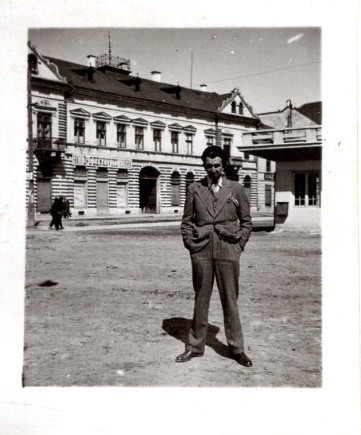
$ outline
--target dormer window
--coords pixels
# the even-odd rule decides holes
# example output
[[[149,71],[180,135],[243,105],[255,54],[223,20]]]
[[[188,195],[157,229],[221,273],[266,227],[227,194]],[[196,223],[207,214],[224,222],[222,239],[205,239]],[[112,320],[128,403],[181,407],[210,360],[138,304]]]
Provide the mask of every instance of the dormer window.
[[[28,66],[31,74],[38,74],[38,61],[37,57],[33,54],[29,54],[28,57]]]
[[[236,102],[234,101],[232,101],[231,106],[231,111],[232,113],[236,113]]]

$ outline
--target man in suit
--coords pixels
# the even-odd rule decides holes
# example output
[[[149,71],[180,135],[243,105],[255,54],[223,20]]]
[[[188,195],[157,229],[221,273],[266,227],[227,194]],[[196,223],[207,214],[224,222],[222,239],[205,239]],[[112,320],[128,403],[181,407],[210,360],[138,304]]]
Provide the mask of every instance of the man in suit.
[[[239,289],[239,262],[240,256],[250,236],[252,228],[248,199],[243,187],[239,183],[227,179],[223,176],[227,155],[223,149],[217,146],[210,146],[203,151],[202,160],[207,176],[203,179],[189,185],[181,225],[181,229],[184,245],[190,252],[192,267],[192,275],[195,294],[195,302],[193,319],[186,343],[186,351],[176,358],[176,362],[186,362],[195,357],[203,356],[207,333],[209,307],[215,276],[220,295],[224,318],[225,333],[231,357],[243,366],[251,367],[252,363],[245,353],[242,331],[237,304]]]

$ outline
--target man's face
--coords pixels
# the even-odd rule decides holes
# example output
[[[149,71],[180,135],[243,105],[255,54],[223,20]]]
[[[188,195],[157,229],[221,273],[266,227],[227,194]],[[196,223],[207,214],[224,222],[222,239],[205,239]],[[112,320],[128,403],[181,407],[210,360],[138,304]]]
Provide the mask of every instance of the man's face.
[[[212,158],[206,157],[205,164],[204,162],[204,167],[206,171],[208,176],[214,183],[218,182],[219,179],[223,173],[223,170],[222,159],[219,157]]]

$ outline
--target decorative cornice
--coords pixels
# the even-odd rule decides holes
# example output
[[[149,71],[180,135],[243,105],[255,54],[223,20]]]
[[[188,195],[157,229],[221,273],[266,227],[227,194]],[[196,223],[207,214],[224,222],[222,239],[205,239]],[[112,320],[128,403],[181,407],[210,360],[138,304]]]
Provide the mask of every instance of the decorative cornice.
[[[132,123],[137,126],[146,126],[148,125],[148,121],[144,120],[146,119],[141,118],[137,118],[133,120],[132,119]]]
[[[70,112],[71,116],[75,117],[86,118],[90,118],[91,116],[91,114],[85,110],[81,108],[76,109],[70,110]]]
[[[183,127],[183,130],[189,133],[194,133],[198,130],[194,127],[195,126],[189,125],[185,127]]]
[[[182,131],[183,127],[177,123],[173,123],[173,124],[168,125],[169,130],[178,131]]]
[[[165,129],[166,125],[166,124],[158,120],[156,121],[150,122],[151,127],[154,128],[161,129]]]
[[[110,115],[104,112],[98,112],[94,114],[93,113],[92,117],[97,120],[106,121],[110,121],[112,119]]]
[[[204,132],[206,135],[210,135],[215,136],[216,134],[216,133],[215,129],[211,128],[204,130]]]
[[[56,112],[58,108],[51,106],[51,104],[45,99],[38,102],[33,105],[33,109],[36,111],[51,112]]]
[[[119,123],[125,124],[129,124],[133,121],[132,120],[124,115],[119,115],[121,116],[117,116],[113,117],[113,121]]]

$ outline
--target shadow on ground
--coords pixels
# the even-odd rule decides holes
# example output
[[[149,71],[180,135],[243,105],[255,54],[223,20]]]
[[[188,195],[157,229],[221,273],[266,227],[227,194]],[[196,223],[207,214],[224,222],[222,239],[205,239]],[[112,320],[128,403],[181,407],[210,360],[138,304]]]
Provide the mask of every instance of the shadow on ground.
[[[185,344],[191,325],[192,321],[181,317],[172,317],[174,318],[164,319],[162,324],[163,330],[173,337]],[[220,330],[219,328],[211,324],[208,324],[208,329],[207,333],[206,346],[211,348],[217,353],[221,356],[226,358],[230,358],[228,347],[219,340],[216,336]]]

